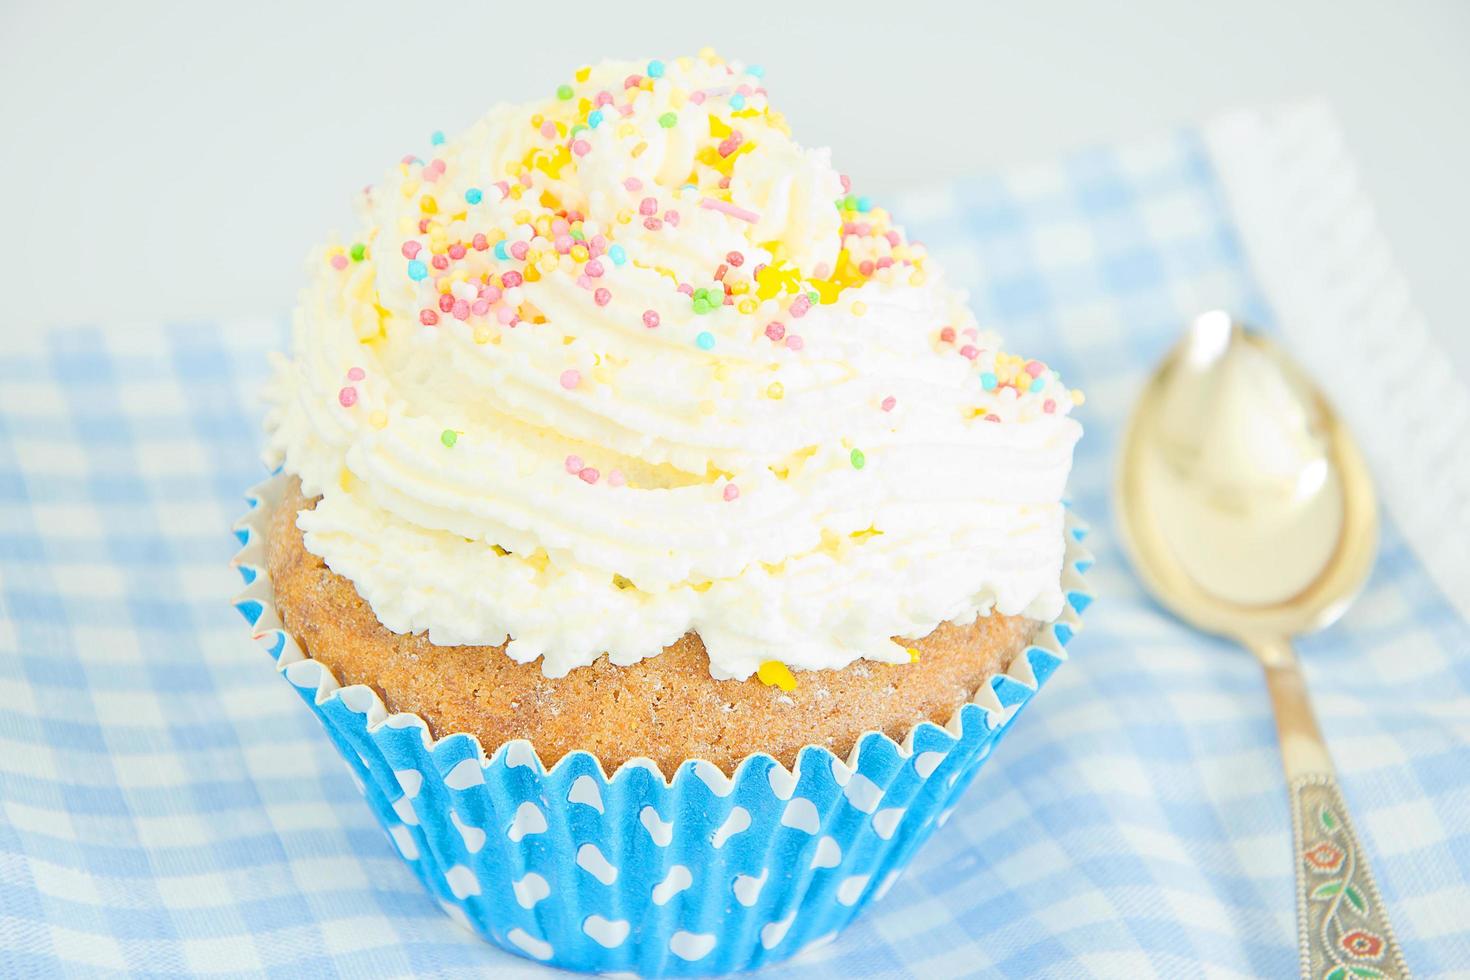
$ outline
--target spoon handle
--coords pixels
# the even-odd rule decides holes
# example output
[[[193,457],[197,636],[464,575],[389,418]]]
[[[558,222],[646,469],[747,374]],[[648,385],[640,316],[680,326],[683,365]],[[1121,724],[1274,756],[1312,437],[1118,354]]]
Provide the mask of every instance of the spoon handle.
[[[1336,774],[1311,709],[1301,672],[1289,641],[1282,639],[1250,644],[1264,665],[1273,703],[1292,810],[1301,970],[1304,980],[1397,980],[1410,976],[1338,784]]]

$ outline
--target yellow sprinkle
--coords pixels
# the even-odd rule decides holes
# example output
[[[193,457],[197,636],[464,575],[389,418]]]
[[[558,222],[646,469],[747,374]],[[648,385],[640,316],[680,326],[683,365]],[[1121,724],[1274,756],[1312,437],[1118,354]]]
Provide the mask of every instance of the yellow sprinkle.
[[[513,221],[518,225],[528,224],[531,220],[531,215],[529,211],[525,209],[520,209],[515,212],[513,216]]]
[[[767,387],[766,392],[767,396],[774,400],[779,400],[783,398],[784,394],[784,387],[782,383],[778,381],[772,383]]]
[[[369,422],[374,428],[379,429],[386,427],[388,419],[385,413],[380,410],[372,412],[369,417]]]
[[[1072,389],[1070,393],[1074,406],[1080,406],[1084,404],[1086,399],[1085,394],[1081,389]]]
[[[773,660],[761,663],[757,671],[757,677],[764,684],[777,687],[783,691],[792,691],[797,687],[796,680],[789,668],[782,662]]]
[[[630,123],[625,122],[620,124],[617,130],[617,136],[620,138],[626,138],[635,134],[635,127]]]
[[[530,122],[532,127],[539,129],[544,121],[544,116],[539,113],[531,115]]]
[[[425,195],[420,200],[420,209],[424,212],[430,214],[437,213],[438,209],[437,201],[431,195]]]
[[[758,306],[757,301],[752,298],[746,297],[738,302],[737,307],[740,313],[745,314],[749,314],[754,313]]]
[[[920,652],[917,648],[911,647],[907,649],[911,664],[912,663],[917,663],[920,659]]]
[[[476,344],[482,345],[489,342],[493,334],[488,326],[482,324],[476,326],[473,331],[473,338]]]
[[[570,250],[570,255],[574,261],[581,263],[586,262],[589,257],[589,250],[584,246],[579,244],[574,246]]]
[[[452,280],[446,276],[439,279],[437,284],[438,292],[442,294],[449,292],[452,286]]]
[[[402,194],[405,199],[410,198],[417,192],[420,186],[420,182],[416,180],[410,180],[404,182],[401,189]]]
[[[632,218],[632,213],[628,210],[624,209],[619,211],[616,216],[617,220],[620,224],[628,224]]]
[[[577,82],[586,82],[590,76],[591,66],[582,66],[576,70],[574,77]]]
[[[855,316],[863,316],[867,311],[866,305],[860,301],[852,302],[851,311]]]
[[[632,157],[637,158],[641,156],[647,149],[648,145],[645,141],[641,141],[635,145],[630,152]]]

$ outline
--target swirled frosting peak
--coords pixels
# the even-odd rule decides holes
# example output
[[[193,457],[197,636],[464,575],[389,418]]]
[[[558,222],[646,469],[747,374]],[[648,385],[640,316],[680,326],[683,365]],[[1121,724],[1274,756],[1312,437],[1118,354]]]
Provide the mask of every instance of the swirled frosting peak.
[[[1062,493],[1079,427],[1068,415],[1078,399],[1045,364],[1003,352],[924,252],[831,166],[828,151],[801,147],[768,101],[760,69],[702,56],[581,68],[548,99],[495,108],[464,132],[406,157],[360,197],[361,225],[355,239],[318,250],[295,319],[293,355],[280,358],[269,393],[270,452],[321,501],[298,519],[308,548],[353,583],[387,629],[427,633],[434,643],[495,645],[557,677],[606,653],[618,665],[651,656],[689,630],[701,634],[715,677],[747,677],[772,660],[796,669],[840,668],[858,658],[907,662],[905,639],[991,610],[1049,618],[1061,609]]]

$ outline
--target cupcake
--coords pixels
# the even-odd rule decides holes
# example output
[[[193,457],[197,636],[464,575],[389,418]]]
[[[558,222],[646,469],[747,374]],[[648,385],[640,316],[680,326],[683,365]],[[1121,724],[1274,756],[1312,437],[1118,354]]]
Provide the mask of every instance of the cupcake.
[[[1014,715],[1061,659],[1085,599],[1083,554],[1061,497],[1080,427],[1069,415],[1079,400],[1044,363],[1006,352],[975,320],[935,263],[818,151],[800,146],[768,99],[759,68],[704,55],[583,67],[544,100],[496,107],[466,131],[406,157],[359,197],[359,233],[314,253],[289,355],[276,360],[267,425],[272,476],[240,526],[247,591],[236,603],[324,724],[404,858],[452,915],[493,943],[574,970],[697,975],[756,967],[829,937],[886,888],[964,788]]]

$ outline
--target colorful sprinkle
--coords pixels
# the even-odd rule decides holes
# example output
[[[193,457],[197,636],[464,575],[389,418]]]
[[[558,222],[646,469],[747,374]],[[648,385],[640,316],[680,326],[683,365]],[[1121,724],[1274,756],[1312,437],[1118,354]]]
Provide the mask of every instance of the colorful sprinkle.
[[[446,141],[445,134],[441,130],[437,130],[432,133],[430,138],[431,144],[436,146],[443,145]]]
[[[674,127],[677,124],[678,118],[676,114],[672,112],[666,112],[658,117],[658,122],[661,127],[666,129]]]
[[[892,396],[888,396],[883,399],[880,406],[882,411],[887,412],[891,412],[896,405],[896,398]]]
[[[608,248],[607,254],[616,266],[621,266],[625,264],[627,260],[627,256],[626,251],[622,245],[618,244],[614,244]]]
[[[466,201],[471,205],[478,205],[483,199],[483,192],[478,188],[471,187],[465,191],[464,196]]]
[[[619,469],[612,469],[607,476],[607,481],[610,486],[617,487],[625,486],[626,480],[625,476]]]
[[[715,338],[709,331],[703,331],[697,335],[695,341],[697,346],[701,349],[707,351],[711,350],[715,345]]]
[[[350,250],[350,257],[353,262],[359,262],[363,261],[366,255],[366,244],[359,242],[353,245]]]
[[[427,277],[428,272],[426,264],[416,259],[409,262],[407,268],[407,273],[410,278],[415,281],[420,281]]]
[[[346,255],[340,254],[336,254],[330,259],[330,263],[336,270],[343,270],[349,265],[349,261]]]
[[[780,661],[770,660],[760,664],[757,671],[757,677],[763,683],[769,686],[773,686],[787,692],[795,690],[797,683],[795,677],[787,666]]]
[[[360,367],[354,366],[349,369],[347,373],[347,378],[352,381],[360,381],[364,379],[366,375],[365,371]]]
[[[565,389],[569,390],[576,389],[581,383],[582,377],[579,371],[575,369],[567,369],[562,372],[559,379],[561,386]]]
[[[764,331],[765,336],[773,342],[778,342],[782,340],[786,333],[786,329],[784,325],[776,320],[768,323]]]
[[[573,87],[567,84],[561,84],[556,91],[556,95],[559,100],[566,101],[572,99],[574,95]]]
[[[658,60],[652,60],[647,64],[646,73],[650,78],[659,78],[663,76],[665,71],[665,66],[663,62]]]
[[[576,475],[584,468],[584,460],[579,455],[571,454],[566,457],[564,463],[564,467],[569,474]]]
[[[746,100],[744,95],[737,93],[730,97],[730,105],[733,110],[739,111],[745,107]]]
[[[595,290],[594,295],[594,300],[597,306],[606,306],[610,302],[612,294],[606,287],[600,287]]]
[[[440,436],[440,442],[447,448],[453,448],[457,442],[459,433],[451,429],[444,429]]]
[[[349,408],[355,405],[358,400],[358,393],[356,388],[352,386],[344,386],[339,392],[338,399],[343,408]]]
[[[735,483],[727,483],[723,489],[723,499],[728,502],[738,499],[740,495],[740,489]]]
[[[866,461],[865,454],[859,449],[854,448],[850,454],[850,462],[853,468],[860,470],[864,468]]]
[[[576,474],[582,481],[590,485],[595,484],[598,480],[600,475],[598,469],[591,467],[585,467]]]

